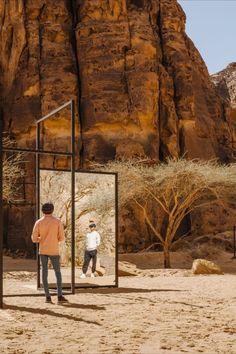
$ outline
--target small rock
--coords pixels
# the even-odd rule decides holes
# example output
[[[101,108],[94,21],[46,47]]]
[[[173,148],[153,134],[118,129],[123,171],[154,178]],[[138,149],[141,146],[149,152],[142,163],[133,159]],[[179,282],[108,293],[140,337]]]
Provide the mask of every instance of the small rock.
[[[118,262],[118,276],[137,276],[137,274],[136,267],[131,265],[132,264],[128,264],[128,262]]]
[[[170,350],[171,350],[171,346],[164,344],[160,346],[161,349]]]
[[[104,268],[100,266],[101,267],[97,267],[96,271],[99,276],[104,276],[106,272],[105,268]]]
[[[210,261],[208,261],[204,259],[196,259],[193,261],[192,270],[193,274],[224,274],[220,267],[214,263]]]
[[[194,343],[190,343],[189,342],[188,347],[195,347],[195,344]]]

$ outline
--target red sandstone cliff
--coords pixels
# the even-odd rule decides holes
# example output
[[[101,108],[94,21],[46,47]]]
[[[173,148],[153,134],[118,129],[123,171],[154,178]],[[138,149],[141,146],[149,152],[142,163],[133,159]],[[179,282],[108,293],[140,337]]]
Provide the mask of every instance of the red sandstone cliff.
[[[206,67],[198,51],[185,32],[185,14],[176,0],[56,0],[9,0],[0,2],[0,97],[5,129],[16,138],[18,146],[33,147],[35,140],[35,120],[72,98],[76,100],[77,130],[77,151],[81,166],[88,166],[93,162],[103,162],[114,158],[140,156],[162,161],[166,156],[179,156],[185,153],[187,157],[208,159],[217,157],[224,161],[232,161],[236,142],[234,113],[218,95],[215,87],[210,78]],[[61,112],[60,123],[48,122],[43,129],[44,147],[69,149],[68,112]],[[55,167],[64,163],[60,158],[46,160]]]
[[[232,107],[232,108],[236,109],[236,62],[232,63],[230,63],[226,68],[219,72],[212,75],[211,76],[212,82],[216,85],[219,95],[229,103]]]
[[[216,87],[218,93],[223,100],[226,104],[227,115],[230,116],[230,120],[232,128],[234,145],[233,144],[234,150],[234,156],[236,156],[236,150],[235,146],[236,136],[236,62],[229,64],[225,69],[211,76],[211,78]]]
[[[23,145],[30,144],[34,139],[34,121],[38,118],[71,98],[76,99],[78,118],[78,138],[82,149],[81,156],[84,163],[92,161],[104,161],[122,156],[139,155],[156,159],[163,158],[168,155],[175,156],[186,152],[189,157],[211,158],[217,156],[223,159],[231,158],[233,134],[230,118],[217,94],[208,74],[207,69],[199,53],[185,33],[185,14],[176,0],[60,0],[56,2],[52,0],[9,0],[0,3],[0,65],[1,99],[5,129],[10,130]],[[58,128],[54,126],[48,126],[48,135],[56,133]]]

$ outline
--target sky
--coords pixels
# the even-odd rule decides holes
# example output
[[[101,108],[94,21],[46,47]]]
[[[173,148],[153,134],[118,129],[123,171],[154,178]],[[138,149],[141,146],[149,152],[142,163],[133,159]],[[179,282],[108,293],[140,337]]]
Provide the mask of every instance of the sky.
[[[236,0],[178,0],[186,14],[187,18],[186,27],[186,31],[189,37],[191,38],[201,54],[208,68],[210,74],[215,73],[225,68],[230,62],[236,62]]]

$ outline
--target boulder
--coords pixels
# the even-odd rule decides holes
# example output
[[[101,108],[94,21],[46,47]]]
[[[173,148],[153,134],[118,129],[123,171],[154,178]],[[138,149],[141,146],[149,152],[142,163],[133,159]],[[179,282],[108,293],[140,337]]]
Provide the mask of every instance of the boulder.
[[[219,266],[212,262],[204,259],[197,259],[193,261],[192,270],[193,274],[224,274]]]
[[[136,276],[137,274],[137,270],[135,265],[131,264],[128,262],[118,262],[118,276]]]
[[[108,275],[106,269],[101,263],[101,257],[98,257],[97,259],[96,272],[98,276],[104,276],[105,274]]]
[[[107,275],[114,275],[115,273],[115,257],[113,256],[105,255],[101,255],[100,260],[100,267],[106,274]]]
[[[104,276],[106,272],[105,268],[101,267],[97,267],[96,270],[96,274],[97,272],[98,276]]]

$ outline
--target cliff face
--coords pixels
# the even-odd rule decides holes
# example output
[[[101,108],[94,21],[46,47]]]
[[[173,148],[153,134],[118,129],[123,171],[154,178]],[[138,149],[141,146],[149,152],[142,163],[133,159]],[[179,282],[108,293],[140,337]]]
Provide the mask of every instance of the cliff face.
[[[104,161],[124,156],[133,156],[138,155],[158,160],[170,155],[175,156],[185,153],[190,157],[210,158],[218,156],[224,159],[230,158],[232,146],[232,130],[230,119],[210,80],[206,67],[199,53],[185,33],[185,15],[176,0],[82,0],[72,1],[60,0],[56,2],[52,0],[9,0],[0,3],[1,91],[5,128],[13,133],[21,145],[32,144],[34,137],[34,121],[38,118],[71,98],[76,100],[78,119],[78,140],[82,148],[81,159],[86,166],[92,161]],[[66,129],[60,134],[56,125],[48,126],[47,134],[67,136]]]
[[[77,139],[78,165],[88,167],[94,162],[105,162],[110,159],[138,156],[155,160],[162,160],[169,156],[179,156],[183,154],[191,159],[196,157],[206,159],[217,157],[224,161],[232,160],[236,142],[233,113],[217,94],[202,58],[192,42],[185,33],[185,14],[176,0],[57,0],[10,0],[0,2],[0,94],[5,130],[9,131],[16,139],[18,146],[33,147],[35,143],[35,120],[72,98],[76,101]],[[60,115],[60,125],[54,121],[49,122],[43,127],[42,138],[45,148],[69,149],[69,114],[63,111]],[[63,166],[64,162],[59,158],[53,159],[47,158],[47,165]]]
[[[211,78],[213,82],[216,86],[219,94],[222,98],[228,102],[229,102],[232,107],[232,108],[236,109],[236,62],[229,64],[225,69],[215,74],[211,75]]]
[[[234,156],[236,156],[236,148],[235,144],[236,138],[236,63],[231,63],[223,70],[211,76],[211,78],[216,87],[217,92],[226,104],[225,104],[227,112],[226,115],[230,117],[230,122],[232,129],[233,134],[233,138]]]

